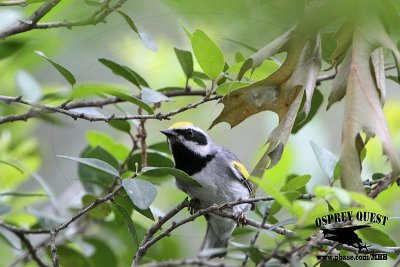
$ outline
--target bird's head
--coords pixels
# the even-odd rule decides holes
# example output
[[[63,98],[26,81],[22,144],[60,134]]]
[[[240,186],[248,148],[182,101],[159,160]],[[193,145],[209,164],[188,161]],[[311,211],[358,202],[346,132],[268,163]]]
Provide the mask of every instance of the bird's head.
[[[204,157],[212,153],[213,153],[213,142],[209,136],[201,129],[195,126],[189,122],[179,122],[174,124],[167,129],[160,131],[165,135],[166,135],[171,148],[172,152],[174,152],[174,146],[183,147],[199,155]]]

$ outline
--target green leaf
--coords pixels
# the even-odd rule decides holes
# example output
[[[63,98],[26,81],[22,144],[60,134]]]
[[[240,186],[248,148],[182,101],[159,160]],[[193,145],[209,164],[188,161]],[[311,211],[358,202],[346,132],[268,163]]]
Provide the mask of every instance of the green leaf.
[[[39,51],[35,51],[36,54],[44,58],[65,78],[73,87],[76,82],[76,80],[74,76],[71,72],[61,65],[52,60],[46,56],[43,52]]]
[[[159,142],[151,145],[147,148],[154,150],[162,152],[168,154],[170,154],[169,144],[165,141],[161,142]]]
[[[288,200],[291,203],[300,197],[301,193],[300,193],[296,191],[292,191],[290,192],[284,192],[283,194]],[[282,207],[282,206],[279,201],[274,201],[270,209],[269,210],[270,215],[274,215],[279,212]]]
[[[71,160],[90,166],[102,171],[103,171],[117,177],[119,177],[119,172],[112,166],[108,163],[104,161],[94,158],[84,158],[72,157],[61,155],[57,155],[57,157],[63,158]]]
[[[108,216],[111,212],[111,208],[109,204],[110,203],[104,202],[100,204],[99,204],[94,208],[88,212],[89,216],[90,216],[93,218],[99,219],[103,219]],[[82,202],[83,206],[87,206],[89,205],[97,199],[97,197],[93,195],[89,194],[87,194],[82,197]]]
[[[182,181],[182,182],[197,186],[202,186],[198,181],[194,179],[184,172],[178,169],[167,167],[146,167],[142,169],[142,173],[146,173],[144,174],[150,173],[156,171],[161,172],[172,175],[178,180]]]
[[[2,60],[6,58],[11,56],[20,50],[25,46],[26,42],[22,41],[16,41],[18,40],[13,41],[7,40],[2,40],[0,43],[0,60]]]
[[[42,89],[41,87],[34,77],[32,76],[27,72],[23,70],[19,70],[16,75],[16,82],[17,86],[23,97],[24,98],[29,101],[33,102],[37,102],[42,99]]]
[[[174,47],[174,50],[178,60],[187,78],[189,78],[192,76],[193,70],[193,60],[192,55],[190,51],[182,50]]]
[[[289,181],[281,188],[280,192],[294,191],[301,188],[307,184],[310,181],[311,177],[310,175],[301,175],[303,176],[298,176],[294,178],[293,178]]]
[[[259,179],[251,176],[250,179],[257,184],[268,194],[273,197],[274,197],[275,201],[288,210],[291,214],[296,215],[298,211],[294,209],[293,206],[290,201],[285,195],[285,194],[278,191],[275,185],[271,183],[268,179],[264,179],[260,181]]]
[[[105,267],[118,266],[118,259],[113,250],[110,246],[112,246],[110,245],[108,240],[105,241],[98,238],[92,237],[86,237],[83,241],[94,247],[95,251],[89,257],[91,261],[95,267]]]
[[[124,65],[121,65],[113,61],[103,58],[99,58],[101,59],[98,59],[102,64],[110,69],[115,74],[126,79],[135,85],[140,88],[142,86],[148,87],[149,86],[147,82],[137,73],[130,68]]]
[[[334,173],[336,165],[338,161],[334,154],[329,151],[316,143],[312,141],[310,141],[313,150],[319,164],[319,165],[325,174],[330,178],[334,177]]]
[[[191,42],[194,54],[200,66],[210,79],[215,81],[219,76],[224,68],[225,62],[223,53],[220,49],[204,32],[200,30],[196,30],[193,35]]]
[[[120,194],[113,197],[114,202],[123,207],[127,212],[129,216],[132,214],[133,210],[137,211],[138,212],[147,218],[153,221],[155,220],[151,210],[150,208],[145,209],[147,210],[142,210],[140,209],[132,203],[132,201],[124,189],[124,190],[119,193]],[[116,219],[118,219],[119,213],[119,211],[116,215]],[[126,220],[122,218],[123,222]]]
[[[174,101],[174,100],[157,91],[153,90],[149,88],[143,87],[141,93],[141,98],[144,102],[152,104],[162,102],[167,102]]]
[[[370,227],[371,228],[366,228],[358,230],[358,232],[364,237],[367,241],[383,246],[396,246],[396,242],[385,232],[382,230]]]
[[[123,144],[117,143],[114,138],[107,134],[103,132],[93,131],[89,130],[91,131],[87,131],[85,135],[87,140],[91,147],[95,148],[96,147],[100,147],[105,150],[118,160],[122,162],[124,161],[129,154],[130,148],[129,148]],[[108,161],[106,160],[102,160],[106,162]]]
[[[89,260],[82,254],[76,250],[69,247],[65,245],[60,245],[57,247],[57,251],[59,258],[60,262],[60,266],[67,267],[90,267],[92,266]]]
[[[193,77],[193,82],[195,83],[200,87],[204,89],[206,89],[206,85],[203,80],[197,77]]]
[[[119,88],[111,85],[97,84],[87,84],[78,86],[74,89],[71,95],[72,98],[78,98],[96,94],[108,94],[129,102],[144,109],[148,114],[154,114],[153,108],[144,102],[137,98],[129,95]]]
[[[120,214],[123,218],[130,234],[131,234],[133,240],[135,245],[136,245],[136,250],[137,250],[139,246],[139,242],[136,230],[134,224],[130,215],[124,208],[124,207],[115,202],[113,202],[116,208]]]
[[[174,163],[168,153],[153,150],[149,147],[147,151],[147,163],[149,166],[158,167],[173,167]],[[128,163],[128,169],[132,171],[136,171],[136,166],[134,165],[138,164],[138,168],[139,170],[143,167],[141,166],[142,158],[141,152],[136,152],[138,153],[135,153],[129,158]],[[162,171],[155,170],[153,171],[145,174],[148,176],[154,176],[156,177],[168,175],[166,173]]]
[[[223,84],[219,86],[215,89],[215,93],[219,95],[224,96],[237,89],[241,88],[250,84],[251,83],[244,82],[234,81],[232,82],[228,82]]]
[[[112,120],[107,123],[114,128],[127,133],[129,134],[131,130],[131,127],[128,121],[118,120]]]
[[[87,165],[83,164],[78,164],[78,174],[81,181],[86,191],[97,195],[104,191],[105,188],[111,183],[115,181],[115,176],[103,171]],[[116,169],[120,167],[119,166],[118,161],[108,152],[101,147],[98,146],[93,148],[93,147],[88,146],[81,152],[80,157],[83,158],[96,158],[106,162],[112,166]]]
[[[300,112],[296,118],[292,131],[293,135],[299,131],[308,123],[313,119],[319,109],[322,105],[323,101],[323,96],[320,90],[315,89],[315,90],[312,97],[310,110],[307,116],[304,110]]]
[[[180,21],[179,23],[184,32],[190,41],[192,38],[192,34]]]
[[[132,201],[134,205],[135,205],[140,209],[144,210],[150,207],[150,206],[156,197],[157,193],[157,191],[154,185],[149,182],[143,180],[137,179],[125,179],[121,182],[125,190]]]
[[[326,186],[318,185],[314,187],[314,192],[317,197],[324,198],[330,194],[332,194],[336,196],[336,197],[343,206],[348,207],[350,206],[352,198],[349,193],[345,190],[341,188],[336,187],[332,187]]]
[[[155,52],[159,51],[158,50],[158,48],[152,37],[145,33],[139,31],[132,19],[125,13],[121,11],[117,11],[125,20],[133,31],[138,34],[138,35],[146,47]]]

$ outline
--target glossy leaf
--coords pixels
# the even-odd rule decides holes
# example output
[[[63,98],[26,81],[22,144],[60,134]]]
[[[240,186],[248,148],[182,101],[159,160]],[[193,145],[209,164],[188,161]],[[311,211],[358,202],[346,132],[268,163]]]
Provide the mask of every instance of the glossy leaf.
[[[127,133],[130,133],[131,129],[131,126],[128,121],[118,120],[113,120],[108,122],[108,124],[114,128]]]
[[[323,96],[320,90],[315,89],[311,102],[311,106],[308,114],[307,114],[303,111],[299,112],[294,123],[292,131],[292,134],[294,134],[301,130],[304,126],[312,120],[317,113],[323,102]]]
[[[57,155],[57,157],[63,158],[75,161],[92,167],[110,174],[114,176],[119,177],[119,172],[112,166],[108,163],[98,159],[94,158],[84,158],[72,157],[61,155]]]
[[[183,50],[176,48],[174,48],[175,53],[180,64],[187,78],[189,78],[192,76],[193,70],[193,60],[192,55],[190,51]]]
[[[149,88],[144,87],[141,91],[141,98],[144,102],[152,104],[162,102],[167,102],[174,101],[174,100],[157,91],[153,90]]]
[[[115,181],[115,176],[113,175],[93,167],[83,164],[78,164],[78,174],[81,181],[86,191],[93,194],[97,195],[101,193],[105,188]],[[119,164],[115,157],[101,147],[98,146],[94,147],[87,146],[81,153],[80,156],[82,158],[95,158],[106,162],[112,166],[116,169],[119,168]]]
[[[93,217],[91,218],[103,219],[108,216],[111,212],[111,208],[109,203],[105,202],[104,202],[100,204],[99,204],[94,208],[88,212],[89,216]],[[82,197],[82,202],[83,206],[87,206],[89,205],[97,199],[97,197],[93,195],[89,194],[87,194]]]
[[[290,201],[284,193],[278,191],[275,185],[268,181],[268,179],[264,179],[261,181],[257,178],[254,177],[250,179],[258,184],[266,193],[273,197],[274,197],[275,201],[290,212],[290,213],[294,215],[298,212],[293,208],[293,206]]]
[[[206,89],[207,86],[206,85],[203,80],[197,77],[193,77],[193,82],[199,86],[201,88]]]
[[[150,207],[150,206],[156,197],[157,193],[157,191],[154,185],[149,182],[143,180],[137,179],[125,179],[121,182],[125,190],[135,206],[136,206],[140,209],[144,210]]]
[[[115,74],[126,79],[127,80],[138,87],[144,86],[147,87],[149,86],[145,80],[137,73],[130,68],[124,65],[121,65],[113,61],[103,58],[101,58],[97,60],[110,69]]]
[[[122,206],[117,203],[114,202],[115,207],[123,218],[130,234],[131,234],[133,240],[135,245],[136,245],[136,250],[139,246],[139,242],[135,226],[130,215]]]
[[[132,19],[125,13],[121,11],[117,11],[125,20],[133,31],[138,34],[138,35],[145,46],[151,50],[155,52],[159,51],[158,50],[158,48],[155,42],[151,36],[145,33],[139,31]]]
[[[93,267],[105,267],[118,266],[118,259],[113,250],[112,245],[108,243],[110,242],[107,240],[102,240],[98,238],[94,237],[85,237],[84,242],[89,244],[90,245],[94,248],[94,253],[89,256],[90,259],[93,264]]]
[[[142,173],[150,173],[155,171],[160,172],[174,176],[176,179],[186,183],[188,183],[195,186],[202,186],[199,182],[194,179],[184,172],[178,169],[167,167],[146,167],[142,169]]]
[[[219,76],[224,68],[225,62],[223,53],[220,49],[204,32],[200,30],[196,30],[193,34],[191,41],[192,46],[194,54],[199,64],[202,69],[207,75],[211,80],[216,80]]]
[[[60,73],[71,85],[71,86],[75,85],[76,81],[76,80],[74,76],[71,72],[61,65],[52,60],[46,56],[43,52],[39,51],[35,51],[36,54],[44,58]]]
[[[80,252],[65,245],[59,245],[61,246],[57,246],[57,252],[59,257],[60,265],[64,267],[86,267],[91,266],[91,264],[89,260]]]
[[[303,176],[298,176],[289,180],[281,189],[281,192],[294,191],[303,187],[304,186],[311,180],[311,176],[309,175],[301,175]]]
[[[328,150],[324,148],[316,143],[312,141],[310,141],[313,150],[319,164],[319,165],[325,174],[330,178],[334,177],[334,172],[338,161],[334,154],[333,154]]]
[[[370,242],[383,246],[389,246],[389,247],[393,246],[393,247],[397,246],[395,241],[391,238],[389,234],[384,231],[383,230],[372,227],[368,228],[358,230],[358,231],[361,235],[363,237]]]

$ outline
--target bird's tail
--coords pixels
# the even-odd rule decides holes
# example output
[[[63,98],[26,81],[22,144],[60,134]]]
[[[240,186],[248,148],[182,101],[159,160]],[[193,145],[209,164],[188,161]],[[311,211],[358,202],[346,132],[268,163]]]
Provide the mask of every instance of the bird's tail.
[[[199,252],[197,256],[201,258],[224,257],[227,253],[227,248],[230,237],[232,233],[236,226],[236,224],[232,219],[223,218],[213,215],[206,215],[207,227],[206,234]]]

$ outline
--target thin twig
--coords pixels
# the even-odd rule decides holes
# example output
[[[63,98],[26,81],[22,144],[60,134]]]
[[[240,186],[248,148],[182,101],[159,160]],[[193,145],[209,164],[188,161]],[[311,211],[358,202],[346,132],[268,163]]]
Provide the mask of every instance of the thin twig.
[[[18,97],[2,96],[0,94],[0,101],[10,104],[11,103],[18,103],[36,108],[46,112],[51,112],[63,114],[72,118],[75,120],[80,119],[87,120],[92,122],[97,121],[103,121],[108,122],[112,120],[124,120],[145,119],[149,119],[166,120],[175,115],[184,111],[195,108],[201,104],[221,98],[220,96],[215,96],[208,98],[207,97],[186,106],[170,112],[164,113],[160,113],[153,115],[125,115],[117,116],[114,114],[107,116],[97,115],[93,115],[82,112],[78,112],[68,109],[68,105],[63,108],[56,106],[50,106],[50,105],[34,103],[23,99],[19,95]],[[0,118],[0,124],[22,120],[26,120],[33,117],[38,114],[24,114],[19,117],[14,115],[12,119],[6,116]]]
[[[208,260],[202,259],[184,259],[180,260],[173,260],[161,262],[148,263],[140,266],[145,267],[164,267],[183,266],[195,266],[216,267],[232,267],[236,266],[236,265],[217,262],[213,262]]]
[[[19,232],[14,232],[25,246],[27,247],[29,255],[31,256],[32,260],[36,262],[37,263],[39,267],[48,267],[48,265],[43,262],[38,256],[37,254],[37,250],[34,248],[32,244],[27,237],[23,233]]]
[[[109,5],[111,0],[104,1],[102,5],[87,18],[79,20],[71,21],[66,20],[53,22],[48,22],[38,23],[39,20],[53,9],[61,0],[52,0],[46,2],[35,11],[32,14],[27,21],[20,21],[10,26],[0,33],[0,39],[4,39],[10,36],[18,34],[24,32],[36,29],[44,29],[65,27],[66,28],[71,28],[76,26],[80,26],[95,25],[101,22],[104,22],[107,16],[122,6],[127,0],[119,0],[114,6],[110,7]],[[8,1],[4,4],[13,2],[15,1]]]
[[[10,0],[8,1],[4,1],[0,2],[0,6],[26,6],[28,3],[24,0]]]

